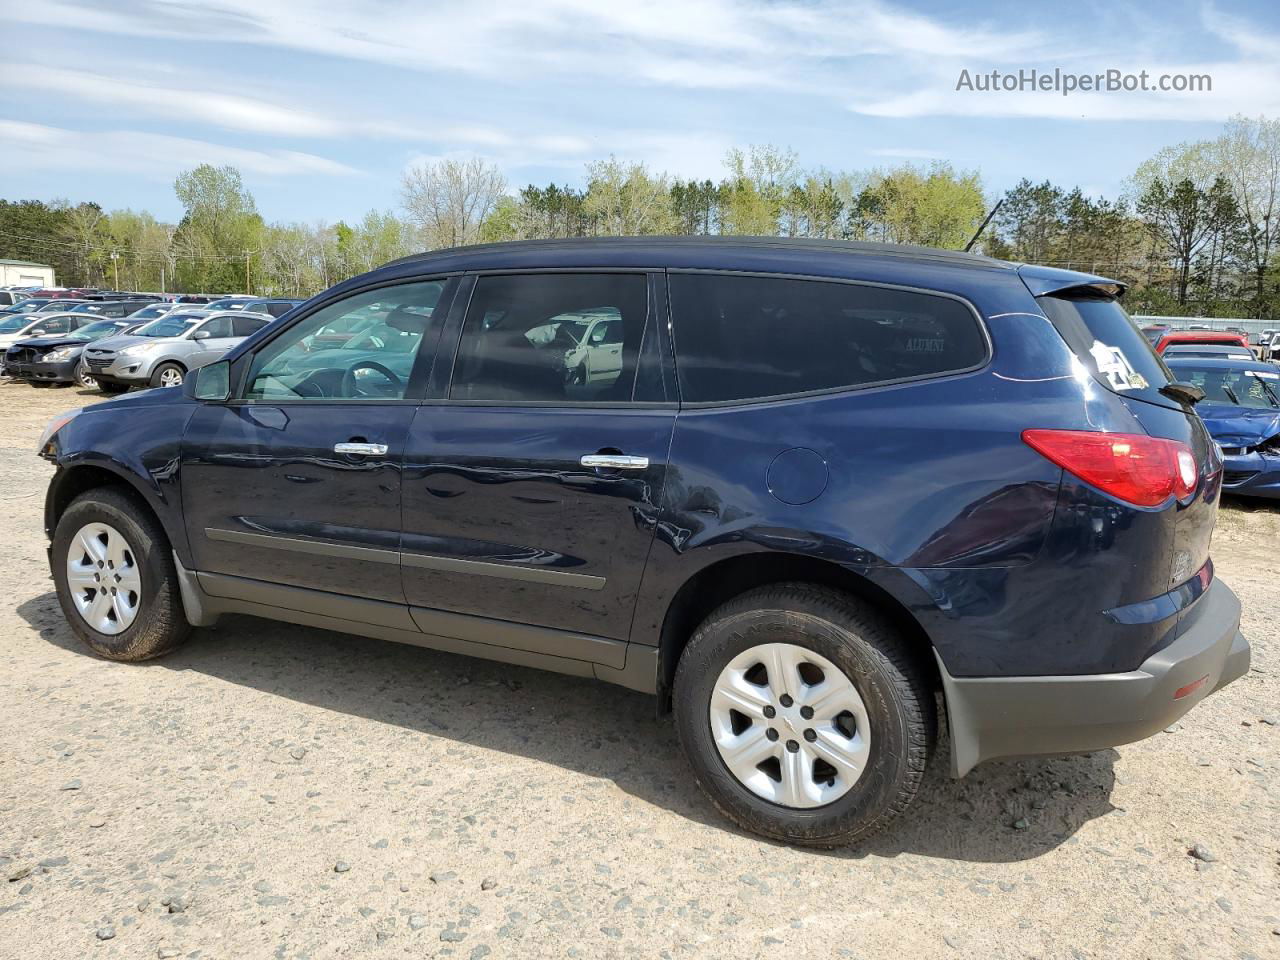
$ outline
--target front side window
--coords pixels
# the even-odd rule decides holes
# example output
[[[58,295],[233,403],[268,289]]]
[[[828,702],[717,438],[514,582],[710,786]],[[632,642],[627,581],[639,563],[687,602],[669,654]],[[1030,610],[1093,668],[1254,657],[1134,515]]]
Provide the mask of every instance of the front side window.
[[[245,391],[246,399],[280,402],[325,399],[387,400],[404,399],[416,360],[422,350],[434,351],[443,317],[435,311],[448,280],[433,280],[397,285],[358,293],[313,312],[261,348],[253,357]]]
[[[70,323],[69,318],[64,316],[60,317],[52,317],[48,319],[37,321],[33,328],[43,330],[45,335],[49,335],[66,333],[70,328]]]
[[[200,332],[207,334],[209,339],[228,338],[232,336],[232,318],[228,316],[210,318],[199,328]]]
[[[670,285],[678,380],[684,402],[728,402],[858,386],[961,371],[980,365],[987,356],[986,342],[976,317],[966,305],[952,298],[910,291],[827,281],[700,274],[672,274]]]
[[[644,274],[533,274],[482,277],[477,283],[464,324],[449,393],[451,399],[489,401],[573,403],[631,401],[636,374],[636,364],[648,311],[648,286]]]

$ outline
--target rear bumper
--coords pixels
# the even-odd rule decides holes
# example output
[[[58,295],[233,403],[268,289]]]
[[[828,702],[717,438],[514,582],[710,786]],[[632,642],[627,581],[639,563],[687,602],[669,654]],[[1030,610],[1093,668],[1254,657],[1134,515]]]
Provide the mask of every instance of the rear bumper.
[[[1132,671],[1099,675],[996,678],[953,678],[939,660],[950,727],[953,776],[963,776],[977,764],[993,758],[1083,753],[1132,742],[1155,734],[1188,712],[1196,703],[1249,671],[1251,649],[1239,629],[1240,603],[1227,584],[1216,580],[1200,599],[1194,623],[1172,642]]]

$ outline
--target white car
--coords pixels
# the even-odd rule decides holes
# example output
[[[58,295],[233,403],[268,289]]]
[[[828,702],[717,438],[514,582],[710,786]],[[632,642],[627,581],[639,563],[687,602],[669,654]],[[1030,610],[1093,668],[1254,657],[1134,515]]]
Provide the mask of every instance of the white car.
[[[0,352],[19,340],[47,336],[61,336],[101,318],[93,314],[64,312],[37,312],[7,315],[0,319]]]

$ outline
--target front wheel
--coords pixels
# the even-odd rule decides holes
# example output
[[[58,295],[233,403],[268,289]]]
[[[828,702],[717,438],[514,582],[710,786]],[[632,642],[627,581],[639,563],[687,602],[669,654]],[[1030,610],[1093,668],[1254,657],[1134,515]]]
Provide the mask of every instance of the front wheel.
[[[185,375],[185,369],[177,363],[167,362],[159,365],[152,374],[150,381],[150,387],[166,387],[181,386]]]
[[[699,783],[719,810],[747,830],[775,839],[818,848],[840,846],[871,836],[907,808],[919,789],[935,733],[935,707],[931,689],[907,645],[873,608],[835,591],[804,584],[785,584],[752,591],[716,610],[695,632],[682,654],[675,677],[673,704],[678,735]]]
[[[91,376],[85,364],[81,361],[75,369],[74,378],[76,384],[83,389],[94,390],[99,388],[99,384],[97,380]]]
[[[190,630],[181,604],[175,566],[168,541],[158,521],[134,496],[113,488],[97,488],[80,495],[67,507],[56,526],[51,555],[54,580],[60,605],[73,631],[96,653],[112,660],[139,661],[162,655],[180,644]]]

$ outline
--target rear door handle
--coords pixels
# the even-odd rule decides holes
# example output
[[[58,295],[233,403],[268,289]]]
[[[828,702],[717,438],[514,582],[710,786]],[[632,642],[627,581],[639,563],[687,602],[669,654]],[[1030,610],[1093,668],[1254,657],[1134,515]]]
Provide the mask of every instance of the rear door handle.
[[[649,458],[641,456],[632,456],[616,454],[595,454],[582,456],[580,462],[583,467],[628,470],[640,470],[647,469],[649,465]]]
[[[388,445],[363,442],[341,442],[334,445],[334,453],[356,456],[373,456],[378,457],[385,456],[388,452]]]

